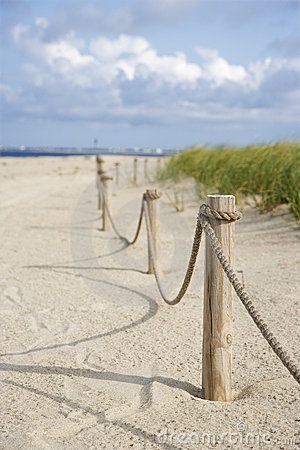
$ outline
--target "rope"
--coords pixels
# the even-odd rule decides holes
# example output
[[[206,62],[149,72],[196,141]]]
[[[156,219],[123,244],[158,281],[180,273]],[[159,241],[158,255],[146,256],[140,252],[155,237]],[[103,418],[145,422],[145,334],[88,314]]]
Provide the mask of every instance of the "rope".
[[[199,221],[197,221],[191,254],[185,276],[183,282],[179,291],[176,297],[172,299],[168,299],[163,290],[159,276],[159,272],[157,267],[152,233],[151,229],[149,213],[148,207],[148,203],[144,200],[144,208],[146,225],[149,248],[150,256],[154,271],[157,286],[162,298],[167,304],[172,305],[178,304],[181,300],[185,294],[190,283],[194,270],[200,246],[202,234],[202,227]]]
[[[103,206],[107,214],[107,216],[110,222],[115,233],[118,237],[126,242],[127,246],[133,245],[137,240],[139,236],[141,228],[143,216],[143,201],[142,199],[140,213],[138,221],[138,223],[135,234],[132,240],[130,241],[124,236],[120,234],[113,220],[108,206],[107,201],[105,194],[101,191]]]
[[[284,349],[283,349],[278,340],[269,329],[267,325],[259,314],[248,294],[245,290],[231,266],[228,259],[224,253],[221,244],[216,235],[209,221],[210,218],[228,221],[236,221],[240,219],[242,215],[240,212],[224,212],[215,210],[204,204],[199,209],[193,243],[190,258],[183,282],[177,296],[171,300],[167,298],[162,287],[157,265],[149,214],[149,205],[146,199],[158,199],[161,195],[156,191],[151,193],[147,191],[146,195],[143,196],[137,228],[134,238],[130,241],[119,233],[112,219],[107,203],[105,194],[101,192],[104,207],[113,228],[118,237],[126,241],[128,246],[135,243],[140,233],[144,212],[145,217],[150,256],[154,271],[155,278],[157,286],[162,298],[167,304],[172,305],[178,304],[186,293],[192,277],[200,247],[203,229],[211,242],[211,246],[215,253],[229,281],[232,285],[236,293],[252,319],[272,349],[296,381],[300,384],[300,372],[295,363]]]
[[[213,249],[223,269],[239,298],[254,322],[272,349],[297,382],[300,384],[300,371],[294,362],[288,354],[282,347],[277,339],[269,329],[267,325],[263,320],[254,306],[249,296],[238,279],[222,249],[221,245],[216,235],[207,218],[210,217],[216,217],[215,213],[221,214],[221,213],[211,209],[206,205],[202,205],[199,210],[198,221],[210,240],[212,249]],[[231,213],[222,213],[222,219],[225,220],[237,220],[241,217],[241,213],[233,213],[235,216]],[[226,214],[228,215],[228,219],[224,218]],[[236,219],[232,217],[237,217]]]
[[[209,218],[217,219],[218,220],[235,221],[239,220],[242,216],[242,213],[237,211],[233,212],[228,212],[218,211],[211,208],[208,205],[204,204],[200,207],[201,214]]]

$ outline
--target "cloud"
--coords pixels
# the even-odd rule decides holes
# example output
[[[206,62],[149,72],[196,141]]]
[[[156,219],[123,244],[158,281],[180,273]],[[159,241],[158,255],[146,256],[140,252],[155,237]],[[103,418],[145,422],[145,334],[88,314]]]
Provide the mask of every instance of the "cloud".
[[[230,63],[215,49],[209,49],[198,46],[195,50],[195,62],[190,62],[184,53],[160,54],[144,36],[121,34],[114,39],[103,35],[85,40],[79,39],[73,31],[50,39],[49,30],[50,25],[45,18],[39,17],[32,26],[17,24],[12,31],[13,42],[27,60],[23,68],[26,74],[25,82],[16,91],[7,85],[0,87],[3,98],[3,114],[12,116],[23,117],[103,123],[146,124],[182,123],[183,121],[236,123],[236,121],[271,120],[284,116],[284,120],[294,119],[298,110],[300,58],[269,57],[246,66]]]
[[[114,40],[102,36],[91,41],[89,45],[90,53],[81,51],[82,41],[77,41],[73,33],[69,33],[62,38],[51,42],[43,40],[43,33],[46,22],[39,18],[34,29],[21,25],[14,27],[12,34],[14,41],[18,47],[33,57],[41,69],[46,68],[56,74],[63,76],[71,83],[78,85],[95,86],[101,82],[112,83],[117,79],[123,77],[129,80],[133,80],[138,77],[156,79],[157,83],[167,83],[175,86],[179,84],[194,84],[200,76],[201,70],[199,66],[188,62],[184,54],[168,55],[160,56],[147,40],[138,36],[121,35]],[[32,74],[34,65],[30,65]]]
[[[196,51],[204,61],[203,76],[206,79],[213,82],[217,86],[222,85],[226,81],[237,82],[235,83],[246,84],[248,76],[246,69],[240,65],[230,65],[224,58],[220,57],[216,50],[201,48],[197,47]]]
[[[190,84],[196,82],[200,76],[201,72],[200,68],[195,64],[187,62],[185,55],[179,52],[175,55],[161,56],[157,54],[156,50],[152,48],[150,44],[146,39],[136,36],[121,35],[116,40],[111,40],[107,38],[101,37],[91,42],[90,47],[91,52],[108,68],[114,77],[120,71],[129,80],[133,80],[138,77],[145,78],[156,78],[157,82],[170,84],[174,86],[186,83]]]

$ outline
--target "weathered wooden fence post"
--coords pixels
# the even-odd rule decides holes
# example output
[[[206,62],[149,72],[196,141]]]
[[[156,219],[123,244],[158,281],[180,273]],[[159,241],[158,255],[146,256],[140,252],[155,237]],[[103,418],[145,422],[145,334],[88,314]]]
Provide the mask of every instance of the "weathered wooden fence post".
[[[109,200],[108,191],[108,181],[112,180],[113,178],[105,174],[101,175],[102,192],[103,198],[103,202],[106,202],[107,208],[109,208],[109,203],[108,205]],[[107,231],[111,229],[110,225],[111,225],[108,219],[107,211],[105,205],[102,205],[102,231]]]
[[[102,192],[103,186],[102,188],[101,176],[106,172],[98,168],[97,173],[97,181],[98,199],[98,210],[101,210],[102,208]]]
[[[159,230],[159,204],[158,200],[161,195],[157,190],[146,190],[145,197],[148,207],[150,221],[151,235],[152,233],[154,251],[155,253],[155,259],[158,270],[160,270],[160,253]],[[154,274],[154,268],[151,260],[150,253],[150,246],[148,241],[148,274]]]
[[[101,191],[102,188],[101,183],[101,176],[104,172],[103,166],[104,162],[104,160],[100,157],[102,156],[97,155],[96,158],[96,183],[98,194],[98,202],[97,206],[98,210],[101,210],[102,206],[102,202]]]
[[[97,157],[96,155],[96,161],[97,171],[100,170],[100,171],[102,170],[103,172],[104,168],[103,170],[104,159],[102,159],[102,157],[98,155]]]
[[[120,184],[119,183],[119,168],[120,164],[121,163],[117,162],[115,164],[115,177],[116,185]]]
[[[209,239],[206,235],[205,264],[203,330],[202,382],[202,386],[204,390],[205,399],[217,401],[228,402],[232,400],[232,287],[215,254],[211,247]],[[213,228],[221,244],[223,251],[228,258],[231,264],[233,264],[233,244],[234,222],[230,222],[222,220],[209,219]],[[235,197],[231,195],[208,195],[206,199],[206,204],[213,209],[224,212],[235,212]]]
[[[137,169],[138,159],[136,158],[134,158],[133,163],[133,181],[134,185],[137,185]]]
[[[146,159],[148,158],[144,159],[144,179],[147,180],[148,180],[148,159]]]

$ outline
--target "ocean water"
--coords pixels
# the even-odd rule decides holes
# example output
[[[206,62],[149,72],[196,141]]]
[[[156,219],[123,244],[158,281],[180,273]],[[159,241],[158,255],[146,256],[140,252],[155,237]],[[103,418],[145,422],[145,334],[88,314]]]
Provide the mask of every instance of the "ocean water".
[[[120,150],[122,149],[89,148],[78,149],[76,148],[36,148],[26,147],[23,149],[16,147],[0,147],[0,157],[31,157],[54,156],[75,156],[110,155],[133,156],[156,157],[170,156],[178,152],[178,150],[168,149],[169,150],[155,149],[128,149]]]

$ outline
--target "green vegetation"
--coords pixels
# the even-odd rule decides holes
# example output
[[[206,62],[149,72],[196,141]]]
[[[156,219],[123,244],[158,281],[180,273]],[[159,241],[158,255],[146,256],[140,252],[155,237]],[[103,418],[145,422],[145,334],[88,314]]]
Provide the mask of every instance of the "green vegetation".
[[[183,195],[178,192],[174,190],[173,191],[173,196],[172,196],[166,192],[166,195],[169,200],[171,205],[174,207],[177,212],[183,212],[185,208],[184,203]]]
[[[188,176],[194,177],[200,187],[207,192],[225,194],[233,194],[240,198],[252,195],[261,211],[268,211],[281,204],[288,204],[296,219],[300,220],[300,142],[284,142],[270,145],[260,145],[241,148],[217,148],[213,149],[201,148],[191,148],[171,158],[159,175],[161,179],[170,178],[176,181],[183,177]]]

